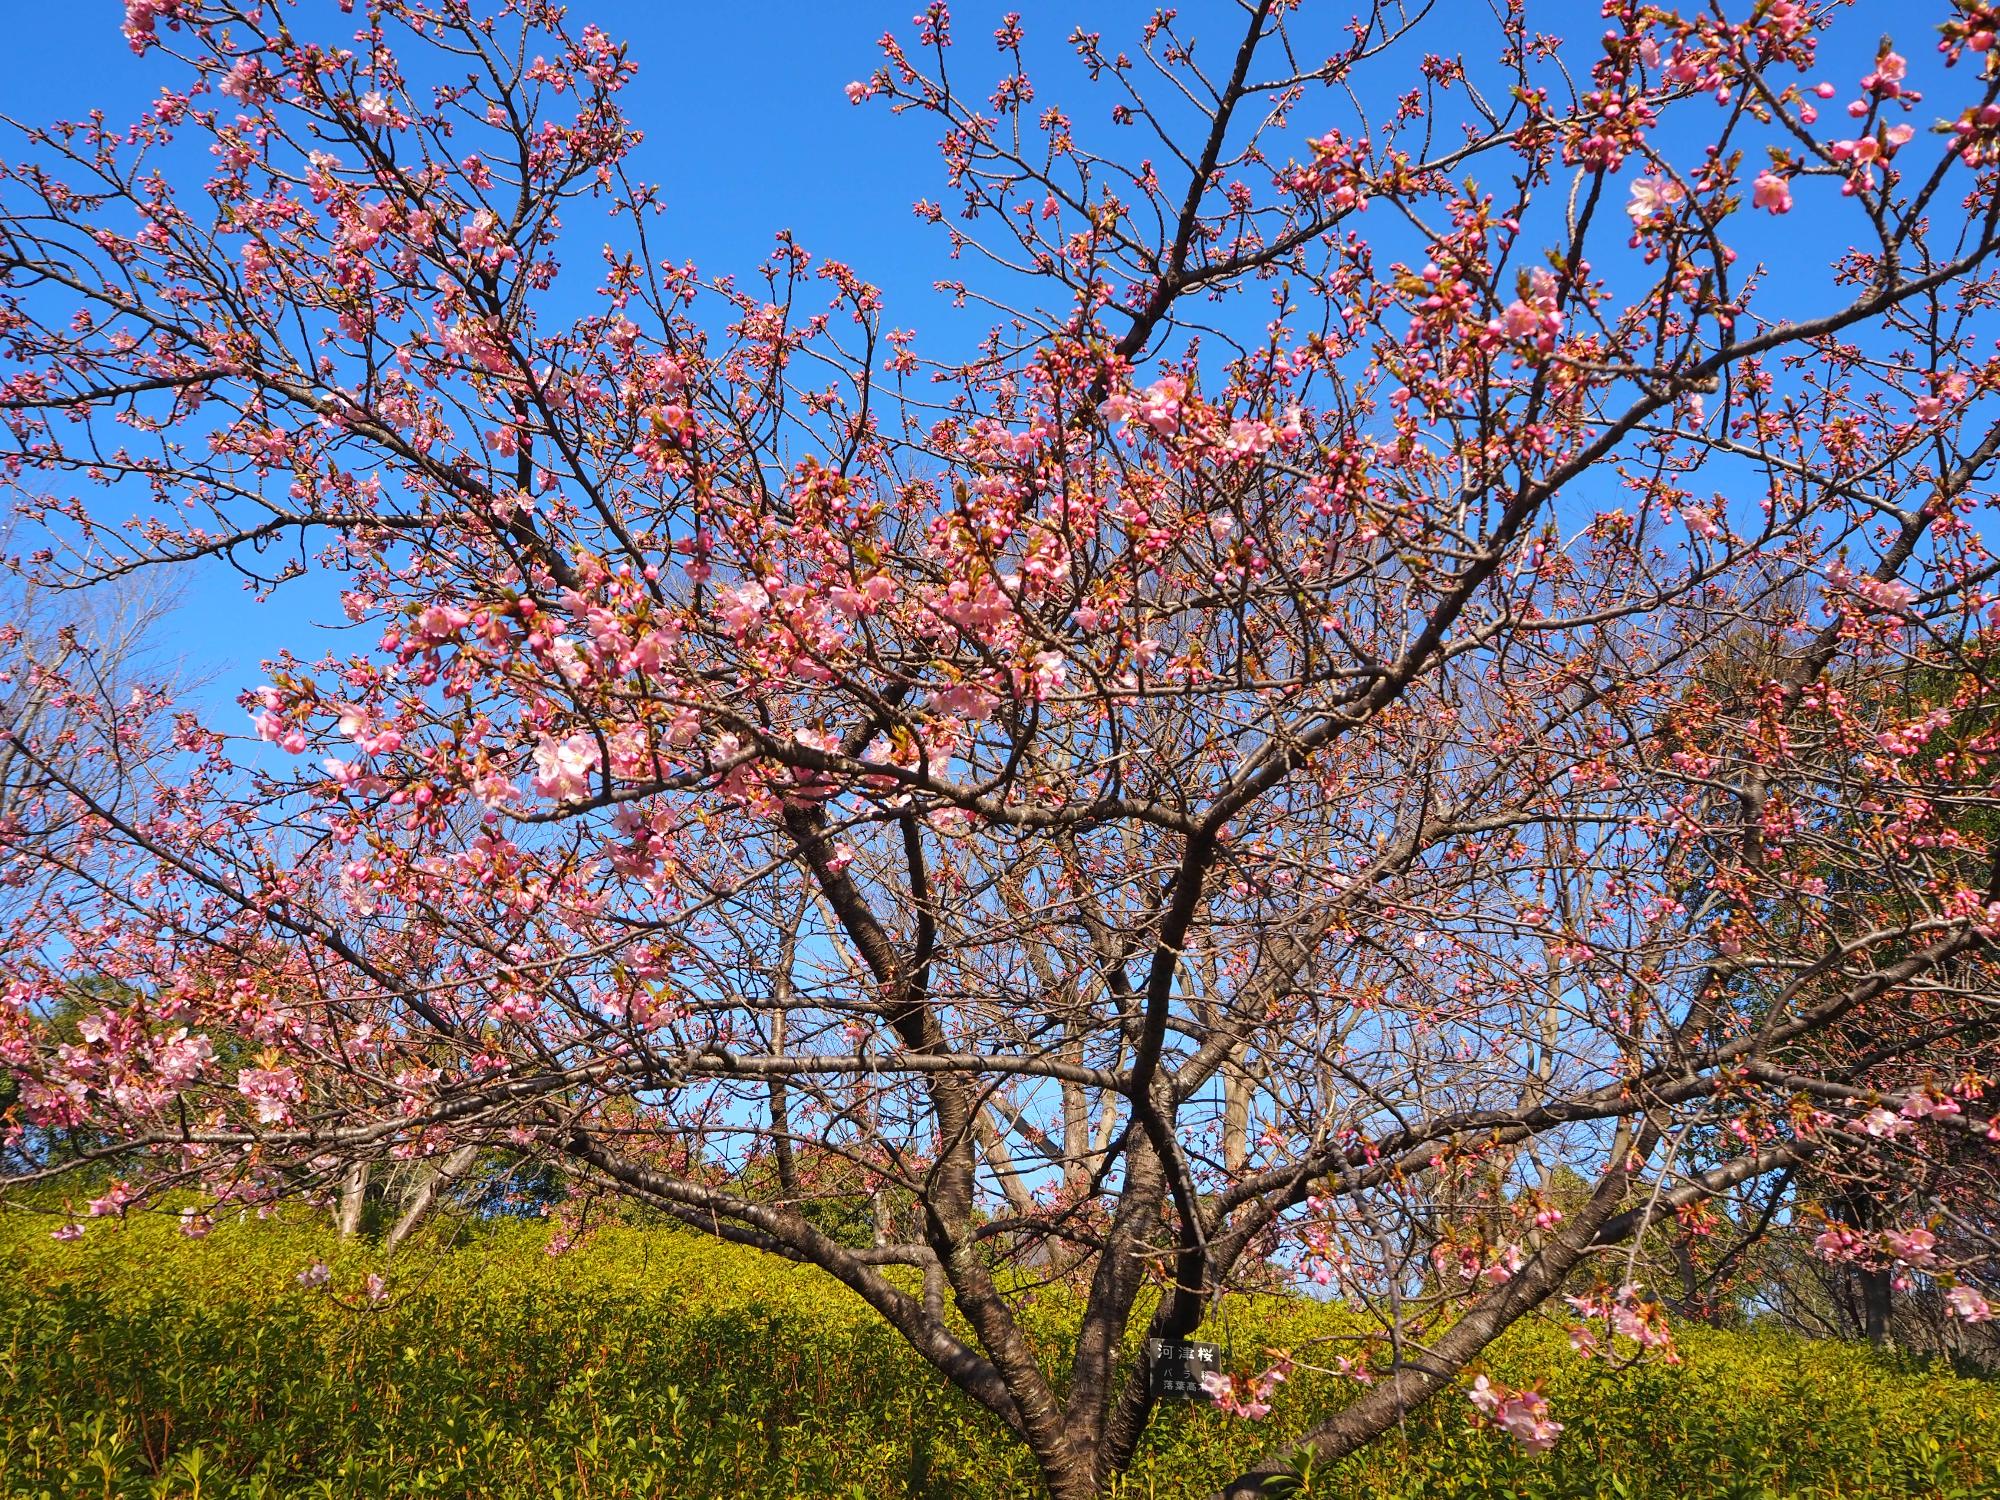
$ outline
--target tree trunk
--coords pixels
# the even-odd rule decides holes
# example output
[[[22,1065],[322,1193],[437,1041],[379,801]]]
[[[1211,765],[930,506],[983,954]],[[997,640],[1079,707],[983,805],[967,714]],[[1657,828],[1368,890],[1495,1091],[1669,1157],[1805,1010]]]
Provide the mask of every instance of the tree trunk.
[[[1855,1266],[1854,1275],[1859,1295],[1862,1333],[1869,1342],[1879,1348],[1893,1348],[1891,1269],[1886,1266],[1875,1267]],[[1836,1206],[1837,1217],[1864,1235],[1871,1235],[1880,1228],[1883,1216],[1879,1203],[1863,1189],[1856,1187]]]
[[[774,1074],[769,1084],[769,1104],[771,1119],[771,1143],[783,1202],[794,1205],[799,1199],[790,1117],[788,1088],[782,1075]],[[781,1005],[773,1014],[771,1025],[771,1050],[774,1055],[783,1055],[787,1016],[782,1006],[790,997],[788,964],[782,972],[778,994]]]
[[[1081,1083],[1065,1079],[1060,1084],[1063,1131],[1063,1167],[1064,1189],[1074,1201],[1086,1193],[1091,1178],[1089,1100]],[[1065,1048],[1062,1060],[1080,1065],[1084,1061],[1081,1045],[1073,1044]]]
[[[434,1205],[440,1191],[447,1187],[470,1167],[476,1154],[476,1146],[466,1145],[455,1149],[440,1167],[430,1169],[407,1201],[405,1211],[384,1242],[385,1251],[394,1251],[426,1218]]]
[[[990,1107],[982,1107],[975,1119],[976,1136],[989,1167],[1013,1211],[1024,1216],[1033,1215],[1036,1206],[1033,1194],[1024,1179],[1026,1175],[1015,1163],[1002,1131]]]
[[[343,1180],[336,1220],[337,1232],[341,1240],[353,1238],[361,1227],[369,1176],[368,1163],[356,1162],[348,1168]]]
[[[1252,1076],[1239,1060],[1232,1058],[1224,1063],[1222,1071],[1224,1093],[1223,1148],[1225,1170],[1233,1175],[1243,1172],[1249,1160],[1249,1128],[1252,1093]]]
[[[1891,1323],[1892,1305],[1891,1272],[1887,1267],[1869,1269],[1857,1268],[1865,1320],[1865,1335],[1869,1342],[1879,1348],[1891,1349],[1895,1342]]]

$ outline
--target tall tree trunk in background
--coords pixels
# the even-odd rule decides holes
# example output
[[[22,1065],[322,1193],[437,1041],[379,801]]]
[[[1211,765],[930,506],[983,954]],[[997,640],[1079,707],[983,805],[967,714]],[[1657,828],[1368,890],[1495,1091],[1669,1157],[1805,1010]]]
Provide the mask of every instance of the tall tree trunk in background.
[[[1224,1105],[1223,1130],[1224,1168],[1231,1173],[1241,1172],[1249,1161],[1248,1138],[1253,1079],[1249,1071],[1240,1060],[1231,1060],[1223,1065]]]
[[[476,1154],[476,1146],[468,1145],[455,1149],[440,1167],[428,1167],[415,1190],[406,1201],[405,1211],[383,1243],[385,1250],[394,1251],[426,1218],[435,1204],[439,1192],[448,1187],[470,1167]]]
[[[1891,1271],[1884,1267],[1871,1269],[1857,1268],[1856,1274],[1859,1280],[1865,1321],[1865,1335],[1872,1344],[1885,1349],[1893,1348],[1895,1341],[1891,1324],[1892,1302]]]
[[[1032,1214],[1035,1209],[1034,1195],[1026,1182],[1024,1172],[1016,1165],[999,1123],[990,1108],[982,1108],[974,1121],[976,1137],[993,1175],[1011,1208],[1017,1213]]]
[[[799,1196],[788,1087],[782,1074],[774,1073],[770,1081],[768,1098],[772,1125],[770,1139],[782,1200],[788,1204],[796,1204]],[[788,1016],[793,997],[792,973],[798,923],[796,919],[787,931],[773,979],[773,1008],[770,1024],[771,1054],[781,1057],[785,1051]]]
[[[1861,1330],[1870,1343],[1882,1348],[1891,1348],[1894,1344],[1892,1324],[1892,1272],[1890,1267],[1855,1265],[1853,1274],[1859,1297]],[[1845,1195],[1834,1207],[1835,1217],[1865,1235],[1871,1235],[1882,1227],[1880,1205],[1864,1191],[1857,1189]]]
[[[783,1076],[774,1074],[769,1085],[769,1106],[771,1118],[771,1147],[778,1176],[779,1188],[784,1203],[796,1203],[799,1197],[789,1104],[789,1091]],[[782,1055],[785,1044],[786,1014],[782,1004],[789,999],[789,972],[781,970],[783,986],[780,995],[780,1008],[774,1012],[771,1023],[771,1048],[773,1055]]]
[[[366,1162],[357,1162],[349,1167],[343,1179],[336,1219],[337,1233],[342,1240],[352,1238],[360,1231],[369,1176],[369,1168]]]
[[[1063,1176],[1065,1191],[1073,1197],[1080,1197],[1087,1189],[1090,1179],[1090,1125],[1088,1096],[1082,1085],[1071,1080],[1063,1080],[1060,1085],[1064,1161]],[[1081,1065],[1082,1051],[1080,1047],[1072,1047],[1064,1055],[1063,1060]]]

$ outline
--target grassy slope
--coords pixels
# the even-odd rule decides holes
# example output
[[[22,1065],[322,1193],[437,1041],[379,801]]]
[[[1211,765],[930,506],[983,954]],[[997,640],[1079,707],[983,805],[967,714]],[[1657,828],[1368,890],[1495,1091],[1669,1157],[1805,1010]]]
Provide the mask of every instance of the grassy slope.
[[[543,1255],[539,1229],[507,1227],[454,1250],[408,1252],[390,1269],[391,1301],[372,1309],[358,1295],[371,1255],[299,1224],[224,1223],[206,1242],[184,1243],[159,1221],[94,1226],[81,1243],[51,1244],[45,1219],[6,1214],[0,1233],[0,1496],[480,1496],[590,1500],[650,1496],[1005,1497],[1034,1494],[1031,1469],[991,1421],[946,1393],[855,1299],[824,1278],[745,1251],[665,1232],[610,1230],[558,1261]],[[1451,1396],[1304,1492],[1332,1496],[2000,1496],[2000,1386],[1885,1362],[1852,1348],[1689,1329],[1681,1338],[1685,1364],[1612,1371],[1571,1357],[1555,1329],[1514,1335],[1490,1360],[1496,1379],[1543,1385],[1568,1429],[1554,1453],[1538,1458],[1466,1423],[1467,1403]],[[1130,1497],[1196,1495],[1341,1398],[1339,1383],[1302,1374],[1266,1424],[1244,1424],[1187,1406],[1168,1411],[1122,1491]],[[1342,1327],[1338,1308],[1235,1303],[1226,1324],[1203,1331],[1251,1368],[1270,1344],[1297,1347]],[[321,1256],[335,1264],[335,1296],[300,1291],[292,1277]],[[1052,1348],[1061,1342],[1061,1301],[1051,1296],[1031,1312]]]

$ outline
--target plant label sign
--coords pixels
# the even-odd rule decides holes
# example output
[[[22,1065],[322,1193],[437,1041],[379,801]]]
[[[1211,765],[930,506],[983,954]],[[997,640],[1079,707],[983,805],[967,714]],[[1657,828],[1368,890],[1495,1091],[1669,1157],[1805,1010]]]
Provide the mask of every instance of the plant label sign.
[[[1220,1346],[1198,1343],[1149,1339],[1146,1345],[1152,1395],[1156,1399],[1200,1400],[1208,1397],[1202,1385],[1202,1375],[1220,1370]]]

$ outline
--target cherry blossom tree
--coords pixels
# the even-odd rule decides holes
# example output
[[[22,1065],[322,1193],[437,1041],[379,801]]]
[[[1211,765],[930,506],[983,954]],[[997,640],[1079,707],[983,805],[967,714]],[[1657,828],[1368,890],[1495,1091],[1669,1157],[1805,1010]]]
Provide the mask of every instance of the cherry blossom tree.
[[[1303,1363],[1353,1377],[1355,1398],[1303,1439],[1320,1461],[1354,1450],[1441,1390],[1534,1449],[1560,1441],[1560,1412],[1467,1366],[1521,1317],[1559,1317],[1584,1355],[1672,1352],[1655,1294],[1633,1273],[1645,1232],[1816,1171],[1873,1180],[1993,1135],[1995,854],[1973,813],[1989,804],[1995,563],[1982,537],[2000,428],[1993,350],[2000,98],[1993,9],[1959,0],[1920,38],[1791,0],[1677,9],[1618,1],[1560,43],[1530,11],[1378,3],[1354,17],[1244,0],[1219,38],[1162,11],[1122,43],[1075,31],[1056,104],[1018,16],[972,39],[934,2],[848,95],[939,131],[947,186],[916,206],[963,268],[945,296],[993,315],[976,349],[926,348],[862,273],[783,237],[751,275],[705,274],[666,243],[619,95],[637,65],[616,40],[538,0],[126,1],[125,34],[163,83],[145,116],[22,130],[0,181],[3,477],[38,544],[23,566],[51,588],[224,559],[273,587],[325,587],[353,627],[347,651],[275,657],[244,699],[255,738],[166,705],[97,703],[172,740],[115,801],[49,759],[3,835],[9,870],[34,872],[6,933],[0,1058],[17,1080],[16,1130],[89,1126],[99,1215],[174,1200],[197,1235],[222,1208],[331,1197],[358,1163],[501,1155],[569,1178],[571,1233],[605,1194],[828,1272],[1030,1450],[1052,1497],[1099,1495],[1131,1460],[1156,1407],[1141,1340],[1187,1338],[1234,1288],[1308,1282],[1346,1298],[1365,1331],[1208,1382],[1227,1410],[1259,1416]],[[1962,1200],[1884,1195],[1897,1217],[1850,1244],[1780,1191],[1763,1227],[1931,1278],[1977,1319],[1991,1241]],[[1021,1300],[1056,1282],[1075,1302],[1075,1339],[1053,1353],[1023,1333]],[[74,1042],[51,1034],[48,1008],[80,972],[118,982]],[[1278,1450],[1227,1492],[1262,1494],[1300,1455]],[[1860,690],[1882,672],[1922,672],[1928,697]],[[1941,702],[1970,730],[1928,755]],[[1739,671],[1716,662],[1751,633],[1766,643]]]

